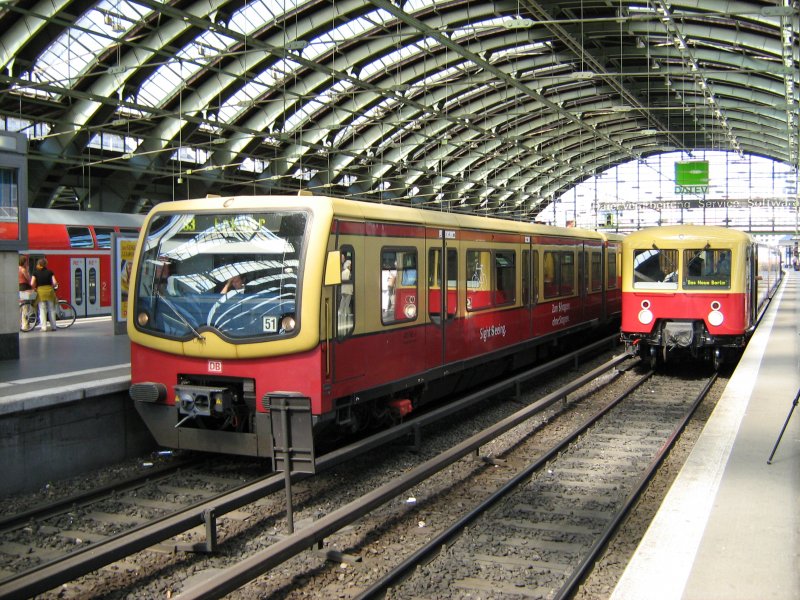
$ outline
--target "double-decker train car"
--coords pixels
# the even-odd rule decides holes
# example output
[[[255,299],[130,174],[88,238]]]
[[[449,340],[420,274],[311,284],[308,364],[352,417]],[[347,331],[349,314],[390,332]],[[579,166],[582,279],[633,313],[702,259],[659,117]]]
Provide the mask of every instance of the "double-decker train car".
[[[211,198],[159,204],[148,217],[137,245],[128,326],[131,343],[131,398],[157,442],[165,447],[267,457],[273,455],[269,401],[278,392],[309,398],[315,436],[325,430],[350,430],[401,417],[431,399],[478,384],[483,378],[525,365],[567,336],[577,337],[620,318],[620,238],[594,232],[313,196]]]
[[[760,313],[782,278],[780,253],[771,247],[759,244],[748,233],[716,226],[683,225],[647,228],[626,236],[622,244],[622,313],[621,336],[628,350],[645,358],[654,366],[660,361],[666,362],[672,355],[688,352],[691,357],[712,361],[718,369],[727,354],[735,355],[744,348],[757,323]]]
[[[53,271],[59,284],[58,296],[67,300],[74,306],[78,317],[106,315],[112,313],[112,289],[111,246],[113,233],[137,234],[144,220],[143,215],[50,209],[30,208],[28,212],[28,250],[22,252],[27,258],[31,274],[39,258],[47,258],[48,268]]]

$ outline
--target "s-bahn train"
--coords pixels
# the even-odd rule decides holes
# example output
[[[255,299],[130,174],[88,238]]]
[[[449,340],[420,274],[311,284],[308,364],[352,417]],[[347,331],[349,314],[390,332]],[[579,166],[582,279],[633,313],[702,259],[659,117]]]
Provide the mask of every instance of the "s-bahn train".
[[[137,235],[145,216],[129,214],[30,208],[28,212],[28,250],[20,253],[28,258],[29,269],[32,274],[38,258],[47,258],[48,268],[53,271],[59,284],[58,294],[60,298],[70,301],[75,308],[78,317],[106,315],[112,313],[112,284],[111,253],[112,233],[123,233]]]
[[[528,364],[571,333],[574,339],[620,318],[619,237],[593,232],[316,196],[215,197],[159,204],[148,216],[138,242],[132,279],[133,303],[128,313],[128,332],[131,342],[131,398],[159,445],[173,448],[267,457],[273,453],[270,397],[287,393],[309,399],[315,438],[324,431],[348,431],[400,418],[429,400],[479,383],[488,373],[498,374]]]
[[[727,354],[734,355],[742,351],[756,326],[761,311],[773,294],[782,277],[780,252],[771,247],[759,244],[747,233],[722,227],[686,225],[647,228],[626,236],[622,244],[622,313],[621,336],[629,352],[640,355],[654,366],[659,362],[665,362],[672,356],[688,352],[691,357],[709,360],[718,369]]]

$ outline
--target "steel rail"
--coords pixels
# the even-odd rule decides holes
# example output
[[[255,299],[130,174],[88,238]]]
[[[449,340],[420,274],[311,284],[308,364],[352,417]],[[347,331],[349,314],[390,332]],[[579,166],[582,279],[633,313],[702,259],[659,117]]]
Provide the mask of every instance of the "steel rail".
[[[194,460],[180,460],[173,463],[160,466],[143,473],[89,490],[68,496],[43,505],[35,506],[28,510],[0,518],[0,532],[8,531],[27,524],[31,521],[44,520],[67,510],[76,505],[86,504],[116,493],[122,490],[129,490],[151,482],[160,477],[168,475],[178,470],[193,466],[200,461]]]

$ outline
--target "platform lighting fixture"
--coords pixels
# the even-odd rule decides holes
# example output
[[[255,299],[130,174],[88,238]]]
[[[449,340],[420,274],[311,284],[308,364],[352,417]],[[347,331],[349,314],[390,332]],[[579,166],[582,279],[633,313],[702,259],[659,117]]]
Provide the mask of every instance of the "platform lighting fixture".
[[[503,26],[507,29],[523,29],[532,27],[534,24],[534,20],[527,18],[518,18],[520,17],[507,20],[503,22]]]
[[[798,12],[797,9],[791,6],[766,6],[761,8],[761,15],[771,17],[789,17],[799,13]]]
[[[288,42],[284,47],[288,50],[292,50],[299,51],[304,49],[310,45],[308,41],[300,39],[301,40],[293,40]]]

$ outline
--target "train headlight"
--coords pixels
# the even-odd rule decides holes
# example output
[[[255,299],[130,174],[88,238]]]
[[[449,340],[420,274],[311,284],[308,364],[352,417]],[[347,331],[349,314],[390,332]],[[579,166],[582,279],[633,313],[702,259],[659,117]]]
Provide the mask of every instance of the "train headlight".
[[[721,310],[721,303],[718,301],[712,301],[710,306],[711,310],[707,318],[709,324],[716,327],[721,325],[724,321],[724,316]]]
[[[411,319],[415,318],[417,314],[417,309],[415,304],[405,304],[403,311],[406,318]]]
[[[295,329],[296,325],[296,321],[292,315],[287,315],[282,318],[281,323],[281,330],[286,333],[290,333]]]
[[[146,327],[149,322],[150,318],[148,313],[143,311],[137,314],[137,321],[138,325],[142,327]]]
[[[646,325],[652,323],[654,316],[650,309],[651,304],[649,300],[643,300],[641,303],[641,309],[638,315],[638,318],[641,323]]]

